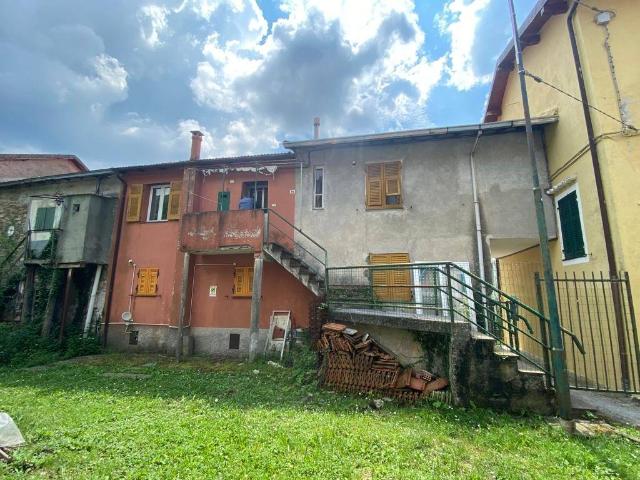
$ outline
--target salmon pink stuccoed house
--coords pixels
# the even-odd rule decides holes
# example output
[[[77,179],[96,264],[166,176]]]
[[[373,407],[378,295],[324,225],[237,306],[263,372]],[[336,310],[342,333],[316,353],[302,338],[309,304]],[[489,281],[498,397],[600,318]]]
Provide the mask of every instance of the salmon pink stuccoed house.
[[[118,245],[113,287],[105,328],[109,345],[130,350],[173,351],[182,338],[183,352],[229,356],[247,355],[253,333],[254,351],[263,347],[272,315],[276,312],[287,312],[295,329],[307,327],[310,306],[320,291],[320,271],[314,271],[312,265],[294,268],[279,255],[268,256],[271,244],[293,248],[296,158],[293,153],[283,153],[216,159],[200,159],[201,132],[194,131],[192,139],[191,161],[119,168],[121,178],[126,184],[126,199],[121,205]]]

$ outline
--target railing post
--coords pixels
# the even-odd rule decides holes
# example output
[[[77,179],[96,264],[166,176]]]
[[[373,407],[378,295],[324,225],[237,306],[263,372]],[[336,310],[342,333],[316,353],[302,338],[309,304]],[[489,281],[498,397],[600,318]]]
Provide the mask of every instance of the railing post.
[[[451,264],[447,262],[446,266],[447,278],[447,292],[449,307],[450,322],[454,324],[454,316],[453,295],[451,273]]]
[[[551,371],[550,358],[549,359],[550,351],[550,347],[548,343],[548,338],[546,325],[544,315],[544,304],[542,292],[542,284],[539,272],[535,272],[534,277],[538,310],[543,315],[539,318],[541,342],[543,346],[543,352],[542,352],[545,369],[545,377],[547,385],[551,387],[551,380],[549,372]]]
[[[263,245],[267,245],[269,242],[269,212],[268,208],[264,208],[266,209],[263,209],[264,216],[263,221]]]

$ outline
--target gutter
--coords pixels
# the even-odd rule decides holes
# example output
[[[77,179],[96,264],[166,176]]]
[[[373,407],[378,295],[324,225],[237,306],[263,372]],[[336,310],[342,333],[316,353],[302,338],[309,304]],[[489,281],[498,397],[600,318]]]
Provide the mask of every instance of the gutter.
[[[478,260],[478,270],[481,280],[486,281],[485,276],[484,253],[480,212],[480,205],[478,196],[474,154],[476,150],[480,138],[482,134],[482,130],[479,130],[475,139],[475,141],[469,156],[470,160],[471,179],[474,208],[474,214],[476,234],[476,244]]]
[[[116,177],[121,181],[121,192],[115,228],[115,238],[113,244],[113,251],[109,265],[109,278],[107,286],[106,303],[104,323],[104,329],[102,339],[102,345],[106,347],[107,343],[108,333],[113,293],[113,286],[115,282],[115,277],[119,251],[121,233],[124,216],[126,196],[127,184],[123,177],[117,172]]]
[[[587,133],[595,180],[598,201],[603,230],[605,246],[611,284],[620,358],[620,362],[623,385],[626,391],[629,386],[629,376],[625,335],[625,331],[620,300],[619,284],[614,280],[618,279],[616,258],[613,243],[608,212],[602,178],[599,158],[589,104],[589,100],[584,79],[582,65],[573,22],[576,14],[577,8],[580,4],[579,0],[574,0],[567,17],[567,25],[576,72]]]

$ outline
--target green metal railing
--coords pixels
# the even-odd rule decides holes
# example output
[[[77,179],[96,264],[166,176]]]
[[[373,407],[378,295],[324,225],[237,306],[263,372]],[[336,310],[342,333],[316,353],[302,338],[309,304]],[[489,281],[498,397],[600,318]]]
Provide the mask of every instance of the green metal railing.
[[[542,337],[535,336],[531,321],[536,321],[546,332],[550,320],[541,313],[453,262],[420,262],[403,264],[369,265],[327,268],[327,302],[330,308],[354,313],[381,312],[387,315],[407,316],[427,321],[466,322],[478,331],[493,338],[497,344],[519,356],[545,373],[551,383],[553,376],[552,368],[546,360],[549,356],[545,354],[542,358],[520,348],[521,339],[526,338],[531,343],[537,344],[543,352],[549,352],[551,347],[546,335]],[[563,329],[563,337],[575,345],[578,351],[584,353],[584,348],[578,338],[570,331]]]
[[[325,289],[328,288],[326,284],[328,260],[328,254],[326,249],[302,230],[273,209],[264,209],[265,219],[263,233],[263,244],[274,244],[283,249],[305,265],[318,279],[322,281]]]

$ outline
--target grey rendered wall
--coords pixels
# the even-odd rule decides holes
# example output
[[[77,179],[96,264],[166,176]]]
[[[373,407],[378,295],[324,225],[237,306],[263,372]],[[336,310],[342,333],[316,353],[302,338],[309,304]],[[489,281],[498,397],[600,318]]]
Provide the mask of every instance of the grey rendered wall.
[[[469,157],[475,137],[456,138],[389,145],[341,148],[296,152],[301,162],[311,162],[297,176],[298,203],[296,207],[296,224],[328,250],[330,266],[365,264],[370,252],[409,252],[412,261],[464,261],[476,264],[475,229]],[[485,238],[537,238],[531,187],[531,178],[524,131],[481,137],[476,154],[477,173]],[[396,210],[366,210],[365,205],[365,164],[394,160],[402,161],[403,208]],[[312,209],[313,166],[323,166],[325,170],[325,209]],[[537,153],[543,185],[546,180],[546,161],[540,135],[537,133]],[[550,230],[554,233],[553,218],[550,214]]]

